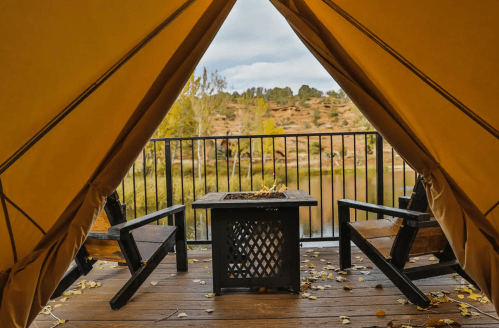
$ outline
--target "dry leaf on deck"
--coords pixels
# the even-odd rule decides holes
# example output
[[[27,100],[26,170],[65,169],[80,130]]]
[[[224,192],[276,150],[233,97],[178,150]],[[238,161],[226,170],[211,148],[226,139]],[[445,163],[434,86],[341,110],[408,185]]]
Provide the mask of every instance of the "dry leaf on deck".
[[[375,315],[378,316],[385,316],[386,312],[385,314],[385,311],[378,309]]]

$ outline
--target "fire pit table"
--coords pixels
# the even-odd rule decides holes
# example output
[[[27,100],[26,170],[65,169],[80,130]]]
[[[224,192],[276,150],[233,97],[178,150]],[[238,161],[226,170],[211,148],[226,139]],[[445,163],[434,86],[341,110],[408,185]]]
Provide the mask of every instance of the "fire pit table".
[[[209,193],[191,204],[193,209],[211,208],[211,216],[213,275],[214,294],[221,295],[221,288],[233,287],[288,287],[298,294],[300,290],[299,223],[299,206],[317,206],[317,201],[303,190],[287,190],[280,193],[274,193],[273,198],[256,196],[255,192],[229,192]],[[248,194],[253,197],[247,198]]]

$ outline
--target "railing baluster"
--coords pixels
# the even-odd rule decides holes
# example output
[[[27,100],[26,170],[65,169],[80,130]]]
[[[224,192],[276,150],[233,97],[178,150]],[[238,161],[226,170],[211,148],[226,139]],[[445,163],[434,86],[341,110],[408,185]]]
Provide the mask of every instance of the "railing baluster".
[[[403,195],[406,196],[406,167],[405,163],[406,164],[405,160],[403,160]]]
[[[227,147],[226,156],[227,174],[227,192],[230,192],[230,167],[229,162],[230,154],[231,156],[229,149],[230,151],[229,144],[229,140],[230,139],[226,138],[226,143]]]
[[[158,197],[157,178],[157,156],[156,145],[156,141],[154,141],[154,160],[155,178],[155,193],[156,199],[155,197],[156,207],[156,211],[160,210],[159,209],[158,201]],[[158,219],[157,224],[159,224],[159,220]]]
[[[182,141],[180,141],[180,167],[181,175],[180,173],[181,183],[181,194],[182,204],[185,204],[184,193],[184,184],[183,177],[184,179],[183,170],[183,156]]]
[[[297,182],[297,187],[298,191],[300,189],[299,184],[300,179],[299,176],[299,155],[298,140],[298,136],[296,136],[296,164]]]
[[[331,205],[332,211],[332,235],[334,238],[335,234],[334,228],[335,226],[335,216],[334,214],[336,205],[334,199],[334,154],[333,141],[333,137],[334,136],[330,135],[330,141],[331,151],[330,155],[331,177],[331,189],[332,201]]]
[[[319,157],[320,181],[320,206],[321,226],[321,238],[324,237],[323,232],[323,187],[322,182],[323,184],[322,177],[322,138],[323,137],[319,136]]]
[[[354,147],[354,199],[357,200],[357,160],[356,143],[356,137],[357,136],[353,135]],[[357,209],[355,209],[355,221],[357,221]]]
[[[377,188],[377,205],[384,205],[384,190],[383,163],[383,138],[378,132],[376,135],[376,171],[377,173],[376,178],[377,184],[376,182]],[[382,220],[383,215],[378,212],[377,218]]]
[[[192,140],[191,144],[192,164],[192,174],[193,194],[193,203],[196,199],[196,195],[195,176],[195,161],[194,156],[195,158],[194,145],[195,140]],[[194,217],[194,234],[196,240],[197,238],[197,220],[196,209],[193,209]]]
[[[392,158],[392,193],[392,207],[395,207],[395,187],[394,170],[394,150],[392,146],[392,152],[391,150]]]
[[[237,138],[238,150],[238,168],[239,186],[239,191],[242,191],[241,178],[241,159],[240,154],[241,156],[240,145],[240,138]]]
[[[148,214],[147,205],[147,190],[146,171],[146,160],[145,149],[144,147],[142,154],[143,159],[142,157],[143,176],[144,186],[145,212],[146,216]]]
[[[251,185],[250,189],[252,192],[253,188],[253,180],[252,161],[252,138],[249,138],[249,146],[250,164],[250,185]]]
[[[262,178],[262,184],[265,179],[264,174],[264,164],[265,166],[264,159],[264,153],[263,142],[263,138],[260,138],[261,144],[261,162]]]
[[[136,202],[136,193],[135,176],[135,162],[132,166],[132,172],[133,188],[133,192],[134,210],[134,218],[137,218],[137,212],[136,207],[137,209]]]
[[[345,150],[344,139],[344,135],[342,135],[342,168],[343,190],[343,199],[344,199],[346,195],[345,194],[346,187],[345,178]]]
[[[284,141],[285,155],[284,153],[285,159],[285,185],[288,186],[288,182],[287,167],[287,160],[288,162],[287,153],[287,139],[288,138],[284,137]]]
[[[173,196],[172,175],[172,164],[171,149],[171,145],[168,139],[165,143],[165,175],[166,193],[167,207],[173,206]],[[168,216],[168,225],[173,226],[173,215]]]
[[[203,148],[204,168],[204,191],[206,195],[207,193],[207,185],[206,158],[206,139],[203,139]],[[206,235],[206,239],[209,240],[208,223],[208,210],[206,207],[205,212],[205,221]]]
[[[217,193],[219,191],[218,184],[218,148],[217,139],[214,139],[215,156],[215,160],[216,178],[216,189]]]
[[[310,136],[307,136],[307,144],[308,164],[308,191],[311,196],[311,176],[310,157]],[[312,236],[312,229],[311,206],[309,206],[309,219],[310,239]]]
[[[276,170],[275,153],[275,137],[272,137],[272,141],[273,155],[273,171],[274,181],[276,178]]]

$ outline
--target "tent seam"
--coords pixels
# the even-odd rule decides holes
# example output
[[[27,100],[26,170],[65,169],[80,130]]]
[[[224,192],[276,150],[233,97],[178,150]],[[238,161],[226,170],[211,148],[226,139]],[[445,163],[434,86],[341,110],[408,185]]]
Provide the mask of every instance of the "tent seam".
[[[12,250],[13,251],[14,263],[17,263],[17,253],[12,228],[11,226],[7,208],[5,201],[5,196],[3,192],[3,188],[2,183],[0,178],[0,200],[3,208],[7,226],[8,231],[11,242]]]
[[[487,212],[483,215],[486,216],[492,212],[499,204],[499,201],[498,201],[487,211],[485,211]]]
[[[366,27],[359,22],[353,17],[331,0],[321,0],[370,39],[397,60],[417,76],[424,82],[451,103],[462,112],[497,139],[499,139],[499,131],[492,126],[444,88],[441,86],[399,53]]]
[[[88,97],[96,90],[110,77],[117,71],[154,38],[158,35],[172,22],[197,0],[190,0],[190,3],[185,3],[150,33],[138,44],[133,47],[128,53],[112,66],[100,77],[78,96],[57,115],[20,148],[16,151],[4,162],[0,166],[0,175],[4,172],[56,126]]]
[[[7,202],[8,202],[22,214],[36,227],[45,235],[46,233],[41,226],[40,226],[24,211],[18,206],[9,198],[4,194],[3,195],[3,196]]]

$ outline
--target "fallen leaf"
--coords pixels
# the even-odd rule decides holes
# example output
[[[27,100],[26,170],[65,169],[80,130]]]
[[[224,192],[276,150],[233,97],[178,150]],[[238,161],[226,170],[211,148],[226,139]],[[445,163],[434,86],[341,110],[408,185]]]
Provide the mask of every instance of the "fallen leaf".
[[[156,281],[151,281],[150,284],[154,286],[157,285],[158,282]]]
[[[62,306],[62,304],[55,304],[53,308],[57,308]]]
[[[377,289],[382,289],[383,288],[382,284],[378,284],[374,287]]]
[[[340,271],[339,273],[343,275],[346,275],[348,273],[344,271]]]
[[[347,279],[343,277],[340,276],[336,278],[336,281],[341,282],[348,280]]]
[[[65,297],[61,299],[60,298],[59,302],[64,302],[69,298]]]
[[[303,293],[302,296],[303,298],[307,298],[312,295],[308,293]]]
[[[436,261],[439,260],[435,257],[430,257],[429,260],[432,261]]]
[[[385,314],[385,311],[378,309],[375,315],[378,316],[385,316],[386,312]]]
[[[308,299],[312,300],[316,300],[318,298],[314,296],[309,296]]]
[[[491,301],[486,297],[482,297],[480,301],[482,303],[486,303]]]
[[[464,299],[466,297],[464,295],[460,294],[457,296],[461,299]]]
[[[177,275],[175,274],[171,274],[171,277],[175,277]]]
[[[418,306],[417,305],[417,310],[422,311],[426,311],[430,308],[425,308]]]
[[[50,306],[45,306],[40,312],[41,314],[50,315],[50,310],[53,308]]]
[[[351,290],[352,290],[352,288],[348,286],[343,286],[343,289],[348,291]]]
[[[212,259],[204,259],[203,262],[208,262],[212,261]]]
[[[207,283],[204,281],[200,281],[200,285],[204,285]]]
[[[176,316],[180,318],[183,317],[187,317],[187,314],[185,313],[180,313]]]
[[[201,281],[200,279],[196,279],[192,281],[195,283],[197,283]]]
[[[215,311],[212,309],[206,309],[205,311],[208,313],[212,313]]]
[[[205,297],[208,298],[213,298],[215,295],[212,293],[208,294],[206,294]]]
[[[455,273],[451,275],[452,280],[453,279],[457,279],[458,275],[459,274]]]
[[[409,303],[408,300],[402,299],[398,299],[397,302],[404,305]]]
[[[116,265],[111,265],[109,268],[111,269],[119,267]]]
[[[343,319],[342,322],[342,324],[349,324],[351,321],[348,319]]]
[[[359,282],[364,282],[364,279],[363,278],[359,278]]]
[[[349,317],[347,316],[341,316],[338,318],[343,319],[349,319]]]

